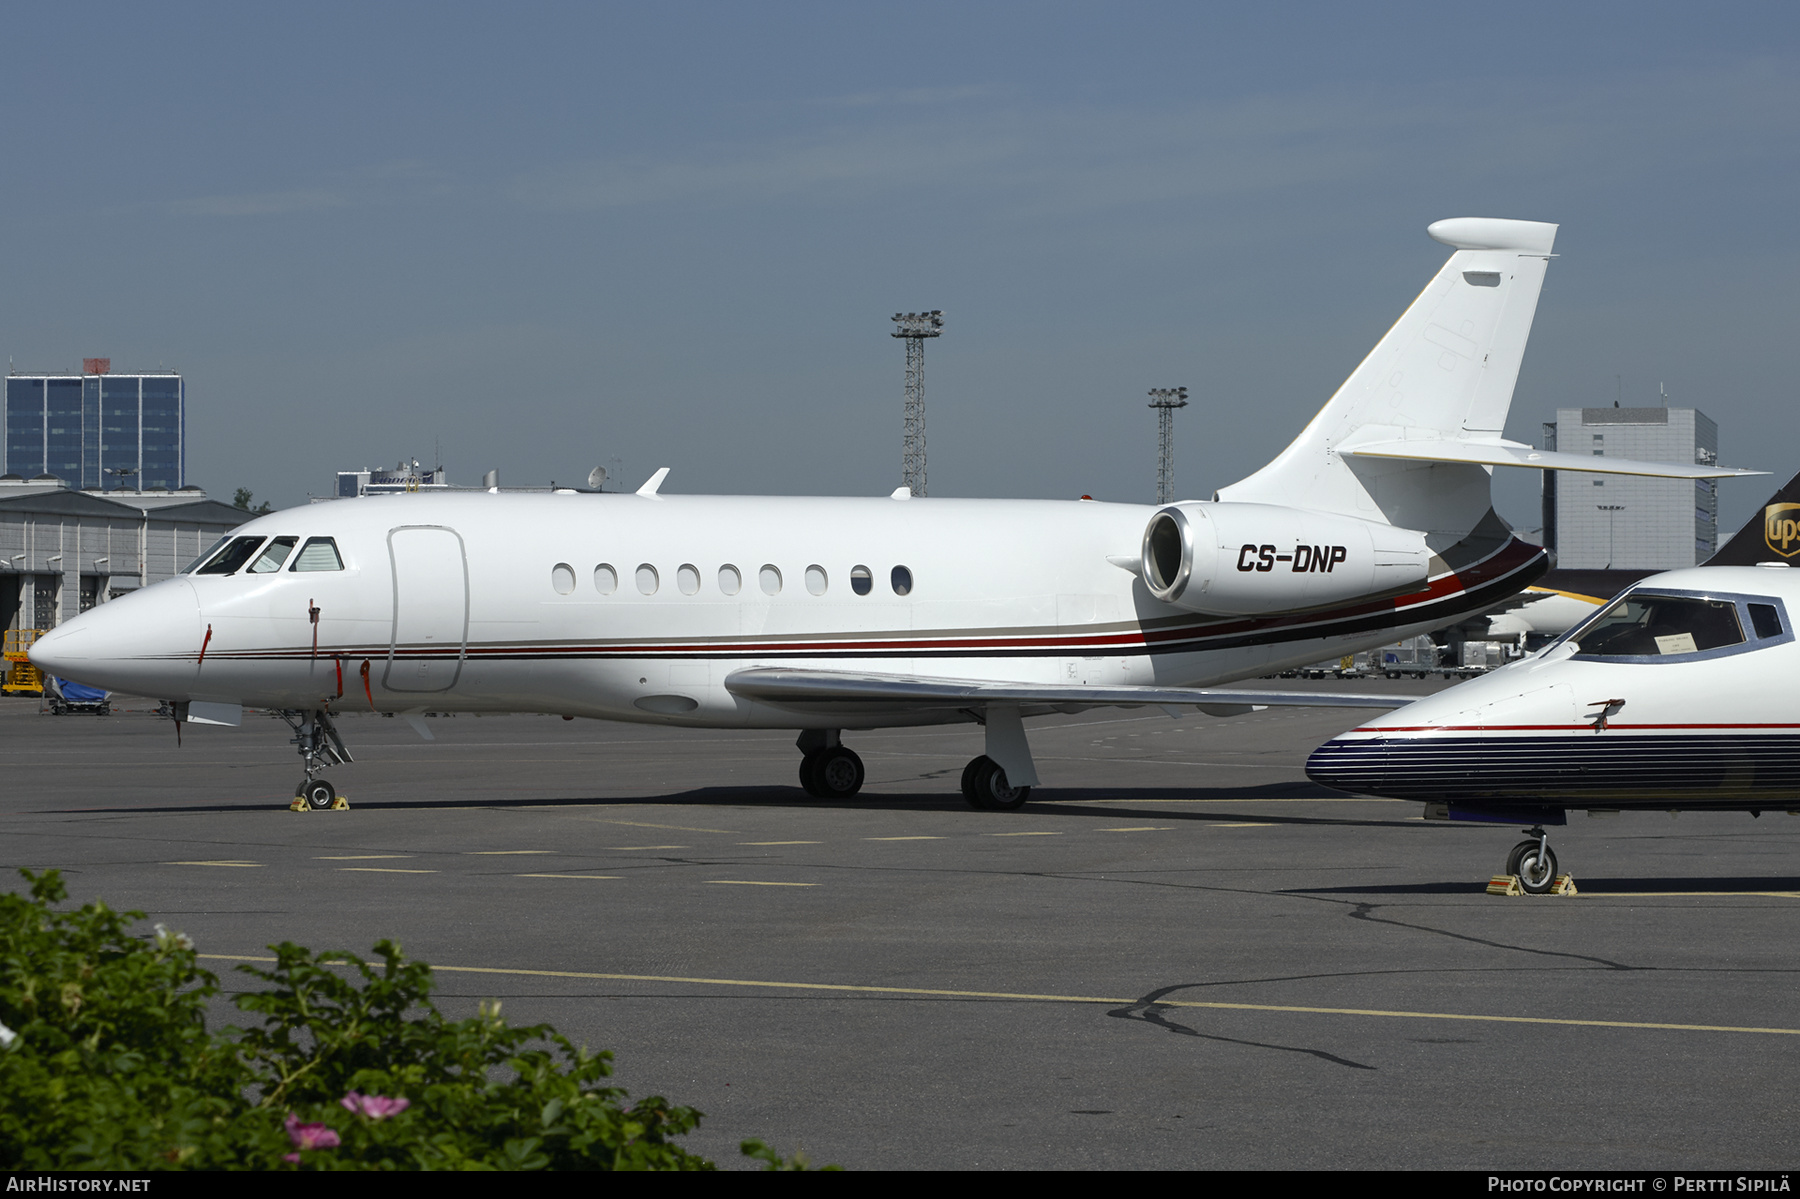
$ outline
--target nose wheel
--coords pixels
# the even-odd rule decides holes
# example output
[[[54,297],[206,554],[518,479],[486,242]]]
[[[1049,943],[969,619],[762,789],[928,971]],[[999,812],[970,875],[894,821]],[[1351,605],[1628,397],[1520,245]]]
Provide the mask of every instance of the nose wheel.
[[[296,734],[291,740],[302,758],[306,775],[296,789],[296,798],[290,809],[319,811],[347,809],[349,805],[328,780],[318,777],[320,771],[328,766],[346,764],[354,761],[327,713],[323,710],[305,711],[285,710],[278,713]]]
[[[1548,844],[1547,834],[1542,827],[1527,830],[1527,835],[1537,839],[1527,839],[1514,846],[1507,856],[1505,873],[1518,876],[1521,889],[1530,894],[1549,894],[1557,875],[1557,857]]]
[[[303,783],[297,790],[296,797],[307,809],[317,811],[330,810],[339,797],[331,783],[324,779],[314,779]]]

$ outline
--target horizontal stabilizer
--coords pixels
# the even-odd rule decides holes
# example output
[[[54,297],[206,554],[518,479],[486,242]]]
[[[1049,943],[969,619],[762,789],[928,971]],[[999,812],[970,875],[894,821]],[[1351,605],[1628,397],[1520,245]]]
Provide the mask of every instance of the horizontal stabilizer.
[[[1763,471],[1718,466],[1644,462],[1606,456],[1590,456],[1537,449],[1516,441],[1432,440],[1381,441],[1340,448],[1339,453],[1351,456],[1530,468],[1534,469],[1691,479],[1736,477],[1768,474]]]
[[[1328,692],[1286,692],[1219,688],[1207,689],[1039,683],[1021,684],[880,674],[753,667],[730,674],[723,683],[729,692],[740,697],[788,706],[839,705],[849,703],[907,707],[915,710],[956,710],[994,703],[1099,706],[1140,705],[1186,706],[1240,710],[1255,706],[1299,706],[1390,709],[1402,707],[1418,697]]]

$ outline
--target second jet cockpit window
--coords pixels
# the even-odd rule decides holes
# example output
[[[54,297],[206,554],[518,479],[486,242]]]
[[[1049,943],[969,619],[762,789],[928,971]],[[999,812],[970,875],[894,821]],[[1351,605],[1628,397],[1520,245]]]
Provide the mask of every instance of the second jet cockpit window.
[[[1578,653],[1584,656],[1654,657],[1694,653],[1740,645],[1745,639],[1735,602],[1694,597],[1635,594],[1624,597],[1577,634]]]

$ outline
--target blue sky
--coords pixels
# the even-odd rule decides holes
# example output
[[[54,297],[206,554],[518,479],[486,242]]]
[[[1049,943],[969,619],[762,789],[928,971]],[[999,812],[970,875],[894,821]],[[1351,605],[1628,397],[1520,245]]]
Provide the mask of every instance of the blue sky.
[[[1424,225],[1455,214],[1521,217],[1563,224],[1508,431],[1528,441],[1558,405],[1653,402],[1659,387],[1719,420],[1725,461],[1788,473],[1800,466],[1794,376],[1800,132],[1800,19],[1791,5],[642,4],[17,6],[0,23],[8,54],[0,105],[7,286],[0,290],[0,347],[23,369],[72,369],[83,355],[182,370],[189,378],[190,474],[215,494],[245,485],[282,506],[328,490],[333,471],[441,452],[457,481],[497,467],[508,484],[579,480],[598,462],[639,478],[670,464],[669,491],[871,494],[898,484],[902,353],[886,318],[898,309],[943,308],[949,328],[927,351],[931,494],[1153,498],[1155,432],[1145,390],[1186,384],[1194,402],[1177,417],[1179,490],[1201,497],[1274,456],[1443,261]],[[1536,477],[1501,472],[1501,511],[1534,527]],[[1735,525],[1766,493],[1760,480],[1724,486],[1723,520]]]

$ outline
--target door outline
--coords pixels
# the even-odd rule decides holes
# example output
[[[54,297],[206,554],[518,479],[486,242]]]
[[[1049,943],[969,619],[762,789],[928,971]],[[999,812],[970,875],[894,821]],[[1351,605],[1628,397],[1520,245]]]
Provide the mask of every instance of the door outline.
[[[460,673],[467,656],[470,600],[469,567],[465,543],[458,531],[448,526],[417,524],[392,527],[387,536],[393,592],[389,655],[382,682],[384,689],[403,694],[432,694],[453,689],[460,678]],[[456,539],[459,560],[462,570],[462,620],[459,638],[459,650],[450,680],[442,685],[423,688],[409,688],[396,686],[395,668],[397,656],[401,593],[397,556],[394,551],[394,537],[396,533],[421,530],[448,533]]]

